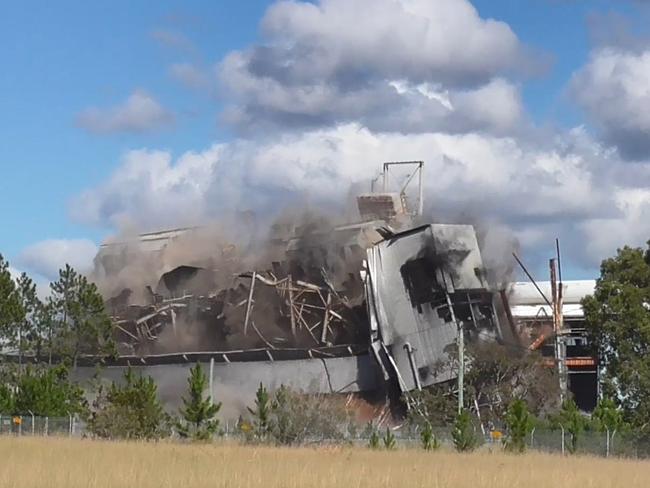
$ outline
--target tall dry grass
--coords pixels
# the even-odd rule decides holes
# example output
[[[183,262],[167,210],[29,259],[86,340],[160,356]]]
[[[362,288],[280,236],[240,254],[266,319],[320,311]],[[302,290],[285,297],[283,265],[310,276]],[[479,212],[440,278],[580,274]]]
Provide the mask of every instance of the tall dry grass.
[[[486,452],[467,454],[444,452],[429,453],[415,450],[381,451],[375,452],[360,448],[274,448],[231,445],[185,445],[169,443],[154,444],[44,438],[6,438],[0,438],[0,487],[15,488],[37,487],[41,488],[104,487],[154,488],[248,487],[283,488],[332,487],[355,488],[359,487],[500,488],[628,487],[650,487],[650,462],[642,461],[580,457],[568,457],[531,453],[520,456]]]

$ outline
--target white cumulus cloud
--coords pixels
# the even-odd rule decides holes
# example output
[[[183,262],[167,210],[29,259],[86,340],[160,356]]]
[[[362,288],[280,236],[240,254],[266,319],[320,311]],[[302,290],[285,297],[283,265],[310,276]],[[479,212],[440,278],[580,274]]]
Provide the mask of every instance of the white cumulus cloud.
[[[588,62],[574,76],[571,83],[571,91],[577,102],[602,132],[604,140],[616,146],[623,157],[636,160],[650,158],[650,92],[650,48],[643,51],[628,51],[617,48],[607,47],[594,50]]]
[[[493,222],[508,226],[530,251],[550,246],[555,235],[561,237],[571,260],[592,267],[622,244],[643,244],[645,235],[650,235],[650,219],[646,219],[645,202],[617,171],[623,162],[588,136],[582,129],[556,134],[544,143],[478,134],[425,133],[421,134],[376,133],[358,124],[347,124],[332,128],[285,134],[273,140],[261,141],[240,140],[212,146],[204,151],[187,153],[175,158],[167,151],[130,151],[107,182],[84,193],[73,206],[77,218],[100,225],[116,225],[126,222],[145,228],[184,225],[222,216],[228,210],[253,210],[264,216],[288,206],[342,207],[351,188],[367,188],[382,161],[424,159],[426,207],[429,215],[439,220],[470,219],[475,222]]]
[[[35,273],[49,280],[55,280],[58,276],[58,270],[69,264],[78,271],[84,273],[89,272],[92,268],[92,263],[97,251],[97,247],[94,242],[86,239],[47,239],[28,246],[20,254],[17,260],[21,267],[31,273]]]
[[[518,128],[522,113],[518,86],[505,78],[509,73],[524,70],[526,49],[506,23],[480,17],[475,8],[466,0],[322,0],[315,3],[288,1],[277,2],[269,8],[262,22],[262,41],[248,49],[233,51],[219,64],[218,75],[231,103],[223,115],[223,120],[245,132],[257,129],[318,127],[357,121],[374,131],[418,132],[445,131],[460,133],[479,129],[503,134]],[[430,96],[432,92],[445,93],[444,97]]]

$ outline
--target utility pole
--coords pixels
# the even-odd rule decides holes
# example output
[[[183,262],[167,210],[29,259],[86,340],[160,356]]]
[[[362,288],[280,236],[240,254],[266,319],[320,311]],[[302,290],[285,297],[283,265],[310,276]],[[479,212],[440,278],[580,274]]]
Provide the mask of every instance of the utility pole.
[[[464,333],[462,324],[457,321],[450,296],[448,292],[445,292],[446,299],[452,320],[456,326],[458,335],[457,337],[458,347],[458,362],[459,364],[457,388],[458,386],[458,414],[462,412],[464,404]]]
[[[463,409],[464,403],[464,333],[463,329],[462,324],[457,327],[458,328],[459,358],[458,388],[459,389],[458,402],[458,412],[461,413]],[[452,307],[452,314],[454,313]]]
[[[550,259],[549,263],[551,283],[552,305],[552,313],[554,333],[554,345],[555,357],[557,364],[560,388],[560,401],[564,402],[567,392],[566,350],[563,338],[563,296],[562,289],[563,285],[561,280],[558,287],[557,274],[556,259]]]
[[[419,167],[418,200],[418,216],[422,217],[423,213],[423,171],[424,163],[425,162],[421,161]]]

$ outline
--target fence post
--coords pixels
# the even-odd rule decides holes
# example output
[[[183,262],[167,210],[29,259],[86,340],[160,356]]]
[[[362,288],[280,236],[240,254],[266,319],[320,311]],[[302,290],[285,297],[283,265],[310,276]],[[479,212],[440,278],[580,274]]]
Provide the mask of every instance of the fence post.
[[[49,416],[46,416],[45,419],[45,433],[44,431],[45,436],[48,436],[49,434]]]
[[[534,439],[535,427],[533,427],[530,434],[530,447],[531,449],[534,448]]]
[[[69,419],[69,437],[73,436],[72,435],[72,415],[70,414],[68,415]]]
[[[565,432],[563,426],[560,426],[561,432],[561,451],[562,455],[565,455]]]
[[[31,416],[31,433],[33,437],[35,433],[35,417],[32,411],[30,410],[28,410]]]
[[[18,433],[19,436],[22,436],[22,423],[23,419],[22,415],[20,416],[19,416]]]

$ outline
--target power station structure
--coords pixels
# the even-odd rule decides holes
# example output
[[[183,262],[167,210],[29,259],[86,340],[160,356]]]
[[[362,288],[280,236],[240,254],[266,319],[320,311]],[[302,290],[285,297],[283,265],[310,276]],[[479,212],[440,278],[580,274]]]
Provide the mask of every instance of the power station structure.
[[[198,362],[209,372],[211,395],[223,402],[222,415],[233,418],[249,405],[260,382],[272,390],[284,385],[308,393],[361,394],[383,398],[409,398],[410,392],[443,382],[463,380],[463,369],[447,366],[452,354],[462,354],[465,343],[503,342],[541,351],[560,372],[564,393],[573,392],[581,408],[589,411],[595,403],[596,362],[586,354],[579,300],[593,290],[593,282],[513,283],[503,290],[488,281],[475,230],[471,225],[425,223],[423,219],[423,161],[384,162],[380,177],[372,182],[370,192],[357,196],[359,221],[335,225],[320,218],[277,223],[263,242],[248,242],[242,248],[204,227],[182,228],[112,240],[102,245],[95,260],[96,276],[105,283],[106,305],[112,317],[120,356],[111,360],[90,356],[80,357],[74,376],[80,380],[92,378],[99,363],[103,380],[119,380],[127,366],[154,377],[163,401],[175,407],[185,386],[189,368]]]

